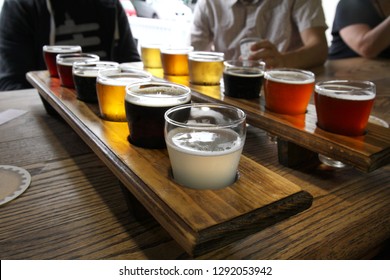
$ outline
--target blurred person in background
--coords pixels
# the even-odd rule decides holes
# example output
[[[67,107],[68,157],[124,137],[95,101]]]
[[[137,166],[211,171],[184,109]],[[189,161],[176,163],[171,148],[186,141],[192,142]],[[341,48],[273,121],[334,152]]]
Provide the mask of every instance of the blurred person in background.
[[[25,78],[26,73],[33,70],[46,70],[42,50],[43,45],[81,45],[83,52],[98,54],[101,60],[107,60],[121,62],[141,61],[138,53],[136,44],[131,32],[128,20],[123,8],[118,0],[5,0],[0,15],[0,90],[14,90],[32,87]]]
[[[337,6],[332,29],[332,42],[329,51],[329,59],[336,59],[361,56],[368,58],[373,58],[377,57],[390,58],[390,0],[340,0]]]
[[[309,1],[303,0],[199,0],[195,8],[193,24],[191,30],[191,45],[197,50],[213,50],[225,53],[225,59],[236,59],[240,57],[240,40],[249,37],[257,37],[261,39],[251,47],[252,54],[248,58],[254,60],[262,60],[270,67],[284,67],[307,68],[323,64],[327,58],[328,48],[325,32],[327,28],[323,9],[320,0],[313,0]]]

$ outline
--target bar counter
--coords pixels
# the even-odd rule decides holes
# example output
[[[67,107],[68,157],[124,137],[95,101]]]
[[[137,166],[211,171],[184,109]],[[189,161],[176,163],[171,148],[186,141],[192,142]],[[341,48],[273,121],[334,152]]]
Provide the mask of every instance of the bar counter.
[[[0,92],[0,112],[10,108],[26,110],[27,113],[0,126],[0,143],[1,165],[14,165],[24,168],[31,174],[32,180],[30,187],[18,198],[0,207],[0,259],[187,259],[191,258],[152,217],[146,216],[141,219],[128,210],[128,206],[117,178],[63,119],[47,115],[36,89],[18,91]],[[322,165],[317,161],[311,161],[294,168],[282,166],[278,161],[277,146],[270,141],[266,132],[250,125],[243,154],[297,185],[314,197],[310,208],[298,214],[211,252],[195,257],[199,259],[355,259],[390,258],[390,166],[386,165],[369,173],[365,173],[353,168],[331,169]],[[390,86],[389,61],[357,59],[327,61],[326,65],[313,70],[319,79],[343,78],[369,79],[378,85],[377,97],[372,114],[390,123]]]

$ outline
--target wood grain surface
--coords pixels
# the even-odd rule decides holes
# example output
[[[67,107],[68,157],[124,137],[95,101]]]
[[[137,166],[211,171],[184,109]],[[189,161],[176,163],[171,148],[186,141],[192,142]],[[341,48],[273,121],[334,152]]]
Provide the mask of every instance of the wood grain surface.
[[[1,164],[17,165],[29,171],[32,176],[32,183],[28,190],[15,200],[2,206],[0,210],[0,259],[187,259],[191,258],[175,240],[152,218],[137,219],[128,212],[117,178],[73,130],[61,119],[47,115],[35,89],[26,91],[0,92],[0,111],[11,108],[28,110],[27,114],[0,126],[0,146]],[[367,174],[353,168],[331,169],[314,161],[292,169],[279,164],[276,145],[270,142],[265,131],[251,126],[248,130],[244,155],[295,184],[315,197],[312,206],[305,211],[208,253],[197,257],[197,259],[363,259],[376,258],[389,259],[390,217],[390,169],[388,165]],[[379,84],[386,85],[384,93],[375,103],[373,114],[389,122],[389,85],[388,72],[381,71],[385,62],[360,59],[348,59],[327,64],[321,71],[331,77],[345,73],[359,77],[369,75],[377,77]],[[377,74],[371,73],[374,68]]]
[[[241,158],[239,168],[240,178],[231,186],[218,190],[195,190],[183,187],[175,183],[170,176],[170,164],[167,149],[147,149],[135,147],[128,142],[127,137],[129,133],[127,123],[106,121],[99,117],[97,104],[87,104],[78,100],[74,90],[57,86],[58,79],[50,79],[47,71],[29,72],[28,79],[37,88],[40,95],[50,103],[53,107],[74,129],[117,176],[124,185],[190,255],[199,255],[223,246],[248,234],[259,230],[306,209],[311,205],[312,197],[294,184],[245,156]]]

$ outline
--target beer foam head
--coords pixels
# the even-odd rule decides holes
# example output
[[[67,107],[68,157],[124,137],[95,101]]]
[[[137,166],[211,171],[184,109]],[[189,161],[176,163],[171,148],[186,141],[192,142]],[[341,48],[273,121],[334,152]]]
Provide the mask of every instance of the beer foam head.
[[[256,77],[260,77],[264,75],[264,73],[261,69],[251,68],[242,68],[236,67],[238,68],[231,68],[224,70],[225,73],[230,75],[242,77],[249,77],[247,78]]]
[[[81,52],[82,49],[81,46],[62,45],[47,45],[43,46],[43,51],[53,53],[66,53],[77,52]]]
[[[99,56],[93,54],[79,53],[75,53],[73,54],[58,54],[56,57],[57,64],[68,66],[73,66],[73,63],[78,62],[90,62],[99,61]]]
[[[187,54],[193,51],[193,47],[191,46],[187,46],[189,47],[164,47],[160,49],[160,52],[163,54],[178,54],[182,55],[183,54]]]
[[[73,65],[73,74],[78,76],[89,77],[97,77],[98,74],[100,70],[112,68],[113,69],[118,69],[119,67],[119,63],[108,61],[98,61],[96,62],[75,62]]]
[[[194,61],[205,62],[213,62],[217,61],[219,62],[223,62],[224,58],[224,54],[222,53],[215,52],[211,52],[195,51],[197,52],[193,52],[189,53],[189,59]]]
[[[368,88],[359,86],[351,84],[349,85],[344,82],[338,83],[320,83],[315,86],[315,93],[333,98],[346,100],[361,101],[374,99],[375,95],[375,87],[374,90]]]
[[[141,106],[156,107],[160,107],[173,106],[181,104],[186,103],[191,99],[191,92],[189,88],[184,86],[170,83],[150,83],[139,83],[126,86],[126,96],[125,98],[127,102]]]
[[[305,71],[297,69],[276,69],[272,70],[266,71],[264,77],[268,80],[281,83],[294,84],[303,84],[314,83],[315,79],[315,78],[314,74],[308,71]]]
[[[119,68],[110,68],[108,69],[104,69],[99,71],[97,79],[97,82],[104,85],[115,86],[126,86],[133,83],[151,81],[151,74],[143,70],[134,69],[128,70],[123,70],[123,71]]]

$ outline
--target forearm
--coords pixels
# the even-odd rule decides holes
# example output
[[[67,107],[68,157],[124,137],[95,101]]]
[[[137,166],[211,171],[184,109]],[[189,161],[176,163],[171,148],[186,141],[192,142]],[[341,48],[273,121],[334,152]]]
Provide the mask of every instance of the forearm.
[[[384,50],[390,46],[390,16],[380,24],[376,27],[363,34],[360,39],[358,43],[356,51],[362,56],[372,58],[377,56]]]
[[[310,47],[303,47],[299,49],[286,53],[282,53],[283,67],[295,68],[306,69],[324,64],[327,58],[327,54],[328,50],[326,44],[325,46],[321,44],[322,45],[318,45]]]
[[[283,63],[285,67],[302,68],[308,68],[317,66],[322,65],[326,61],[328,53],[328,47],[325,35],[323,28],[312,28],[302,32],[301,34],[304,45],[302,47],[292,51],[284,53],[282,53],[282,57]]]

